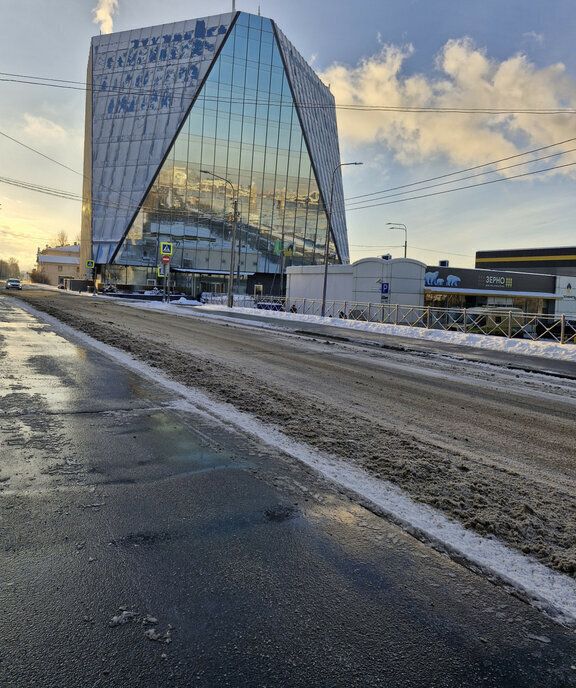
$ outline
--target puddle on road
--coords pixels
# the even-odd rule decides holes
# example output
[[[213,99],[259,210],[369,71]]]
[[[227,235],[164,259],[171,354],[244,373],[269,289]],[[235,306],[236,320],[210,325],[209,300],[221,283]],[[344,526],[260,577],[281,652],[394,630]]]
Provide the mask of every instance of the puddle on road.
[[[146,432],[148,445],[152,454],[160,458],[161,463],[178,465],[178,472],[174,473],[172,477],[177,477],[212,470],[233,467],[250,467],[251,463],[232,455],[228,452],[213,447],[195,432],[193,428],[188,429],[185,424],[166,414],[159,412],[150,414],[146,418],[145,427],[141,429]]]
[[[23,311],[14,307],[6,308],[0,302],[0,313],[6,321],[0,340],[0,378],[6,379],[5,391],[18,391],[25,379],[25,389],[31,394],[41,396],[45,401],[46,408],[55,413],[85,410],[95,406],[125,405],[126,398],[132,406],[164,403],[166,396],[165,392],[150,385],[146,385],[131,371],[123,369],[120,375],[117,364],[110,361],[99,353],[85,348],[77,342],[70,341]],[[0,408],[4,398],[0,388]]]

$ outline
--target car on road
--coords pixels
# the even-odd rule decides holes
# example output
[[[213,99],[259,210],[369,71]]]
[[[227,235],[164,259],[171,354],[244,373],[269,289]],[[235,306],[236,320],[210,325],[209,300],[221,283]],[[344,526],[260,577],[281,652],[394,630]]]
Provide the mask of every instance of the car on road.
[[[17,289],[21,290],[22,289],[22,285],[20,280],[11,278],[12,279],[7,279],[5,285],[5,289]]]

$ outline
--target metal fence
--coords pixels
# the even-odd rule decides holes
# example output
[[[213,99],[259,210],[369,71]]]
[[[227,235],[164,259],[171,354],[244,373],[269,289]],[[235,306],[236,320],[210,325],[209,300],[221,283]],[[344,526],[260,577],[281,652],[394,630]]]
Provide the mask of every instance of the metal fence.
[[[515,308],[499,307],[478,307],[467,309],[424,307],[341,301],[327,301],[325,305],[325,316],[339,319],[416,327],[439,330],[537,340],[541,339],[552,340],[563,344],[576,342],[576,319],[565,315],[529,314]],[[234,306],[262,310],[322,316],[322,300],[279,297],[252,297],[235,295]],[[226,303],[226,296],[221,294],[215,295],[203,294],[204,300],[213,303]]]

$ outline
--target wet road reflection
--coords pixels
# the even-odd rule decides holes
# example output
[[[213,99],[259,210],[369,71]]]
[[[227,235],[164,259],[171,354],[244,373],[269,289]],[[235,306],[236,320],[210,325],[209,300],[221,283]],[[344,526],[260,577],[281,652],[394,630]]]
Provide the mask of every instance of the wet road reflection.
[[[4,610],[0,624],[7,649],[0,661],[0,684],[10,686],[296,686],[576,686],[573,632],[556,625],[525,604],[420,543],[357,504],[274,447],[265,445],[194,409],[183,410],[172,391],[135,374],[85,344],[69,341],[17,307],[14,299],[0,299],[0,320],[4,337],[0,367],[5,383],[1,391],[0,538],[3,546],[0,588]]]

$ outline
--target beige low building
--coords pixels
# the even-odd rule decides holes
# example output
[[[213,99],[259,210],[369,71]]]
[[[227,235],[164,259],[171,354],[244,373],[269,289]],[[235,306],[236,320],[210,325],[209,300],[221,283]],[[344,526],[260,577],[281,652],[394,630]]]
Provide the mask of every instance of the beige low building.
[[[326,276],[326,296],[328,301],[340,301],[364,303],[395,304],[418,306],[424,306],[424,288],[426,265],[419,261],[407,258],[392,259],[387,256],[383,258],[363,258],[351,264],[329,265]],[[306,299],[321,300],[324,286],[324,265],[290,267],[286,268],[287,284],[286,294],[289,299]]]
[[[75,244],[61,247],[47,247],[44,249],[38,249],[37,258],[37,271],[43,275],[47,283],[51,285],[56,286],[63,284],[66,278],[73,279],[79,279],[80,275],[80,245],[76,242]]]

